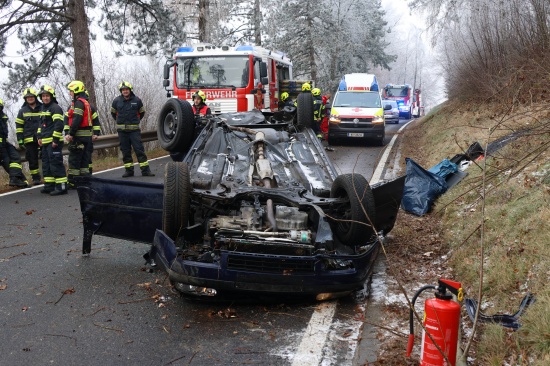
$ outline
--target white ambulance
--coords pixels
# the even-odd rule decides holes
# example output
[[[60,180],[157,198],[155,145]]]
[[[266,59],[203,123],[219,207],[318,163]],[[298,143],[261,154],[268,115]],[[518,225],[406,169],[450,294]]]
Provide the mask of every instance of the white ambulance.
[[[333,100],[329,121],[328,140],[330,144],[334,144],[340,140],[370,140],[381,146],[384,144],[385,134],[385,126],[383,106],[380,95],[379,88],[375,75],[363,73],[352,73],[343,76]]]

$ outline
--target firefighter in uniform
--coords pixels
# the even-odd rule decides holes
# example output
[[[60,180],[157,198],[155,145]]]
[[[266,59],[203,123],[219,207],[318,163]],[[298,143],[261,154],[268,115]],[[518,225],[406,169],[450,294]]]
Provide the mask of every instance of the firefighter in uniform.
[[[318,138],[323,139],[323,135],[321,131],[321,124],[325,109],[321,95],[321,90],[318,88],[313,88],[311,91],[313,98],[313,104],[314,120],[312,128]]]
[[[97,110],[94,105],[90,104],[92,112],[92,122],[93,126],[92,127],[93,131],[92,140],[92,144],[89,145],[87,152],[87,157],[89,165],[89,173],[92,174],[93,170],[92,156],[93,154],[93,142],[96,141],[101,133],[101,130]],[[87,90],[85,91],[86,99],[89,99],[89,94]]]
[[[1,164],[9,175],[9,186],[25,188],[29,187],[28,182],[22,171],[21,161],[19,152],[16,149],[8,140],[9,129],[8,124],[8,116],[3,112],[4,104],[2,99],[0,99],[0,162]]]
[[[39,170],[39,148],[37,136],[37,130],[40,124],[41,110],[41,104],[37,99],[38,95],[34,88],[28,87],[23,93],[24,103],[18,113],[16,120],[16,131],[19,147],[25,149],[25,157],[29,165],[29,170],[32,177],[33,184],[37,185],[41,183],[41,176]]]
[[[90,176],[93,171],[93,166],[92,157],[94,148],[93,147],[93,142],[96,141],[101,133],[101,131],[97,109],[90,103],[92,114],[92,128],[93,132],[92,137],[92,144],[89,145],[86,152],[88,161],[88,165]],[[64,116],[64,131],[67,135],[69,130],[68,119],[68,110]],[[89,101],[89,94],[87,88],[85,91],[85,99]]]
[[[38,93],[42,101],[42,122],[37,131],[38,143],[41,147],[42,151],[42,170],[45,184],[40,193],[49,194],[53,196],[67,194],[67,178],[64,164],[63,163],[63,131],[64,127],[63,112],[56,99],[55,91],[50,85],[44,85]]]
[[[68,144],[69,155],[68,164],[69,162],[68,188],[75,188],[75,184],[74,177],[89,175],[89,165],[87,153],[90,144],[92,144],[92,112],[91,107],[86,97],[84,83],[75,79],[67,85],[72,99],[72,103],[68,111],[67,118],[67,124],[69,128],[68,134],[66,134],[65,139]]]
[[[282,92],[280,96],[279,106],[279,110],[283,110],[285,108],[283,107],[289,106],[294,107],[295,105],[295,104],[290,97],[289,93],[287,92]]]
[[[133,93],[131,84],[123,80],[119,85],[119,91],[122,93],[114,99],[112,103],[111,114],[115,120],[120,142],[120,148],[125,169],[123,178],[134,176],[134,167],[132,155],[132,148],[133,148],[140,166],[142,176],[154,176],[150,169],[141,138],[141,133],[139,123],[146,113],[142,101]]]
[[[203,91],[199,90],[192,95],[193,100],[192,108],[195,118],[195,136],[196,138],[204,126],[201,120],[201,117],[208,116],[212,114],[210,108],[205,104],[206,100],[206,95]]]

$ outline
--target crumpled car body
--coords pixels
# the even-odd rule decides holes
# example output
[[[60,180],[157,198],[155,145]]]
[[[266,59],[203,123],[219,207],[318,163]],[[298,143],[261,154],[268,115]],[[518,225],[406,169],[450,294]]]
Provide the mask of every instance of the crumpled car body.
[[[172,161],[166,165],[164,184],[119,181],[91,177],[81,178],[78,184],[84,227],[83,253],[90,253],[92,235],[103,235],[153,244],[146,258],[166,272],[176,289],[185,294],[204,296],[215,296],[228,292],[305,295],[315,297],[320,300],[343,295],[362,287],[372,271],[373,263],[379,253],[381,241],[394,225],[402,194],[404,178],[371,186],[360,174],[337,174],[324,149],[312,130],[307,127],[298,128],[291,120],[282,120],[281,115],[265,114],[258,111],[235,113],[213,117],[207,122],[182,161]]]

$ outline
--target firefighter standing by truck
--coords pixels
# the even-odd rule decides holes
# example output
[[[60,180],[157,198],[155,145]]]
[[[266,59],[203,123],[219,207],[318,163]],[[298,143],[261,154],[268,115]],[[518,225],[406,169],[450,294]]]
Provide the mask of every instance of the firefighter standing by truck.
[[[16,120],[16,131],[19,147],[25,149],[25,157],[29,165],[29,170],[32,177],[33,184],[37,185],[41,183],[41,176],[39,170],[39,158],[40,148],[38,144],[37,131],[40,123],[41,111],[41,103],[37,100],[38,95],[34,88],[29,87],[25,89],[23,93],[24,103],[18,113]]]
[[[132,154],[132,148],[133,148],[140,166],[142,176],[154,176],[150,169],[144,147],[141,138],[141,133],[139,123],[146,113],[142,101],[133,93],[131,84],[123,80],[119,85],[119,90],[121,94],[114,99],[112,103],[111,114],[115,120],[120,142],[120,148],[125,169],[125,173],[121,176],[124,178],[134,176],[134,168]]]
[[[193,94],[192,99],[193,97],[193,103],[192,107],[193,113],[195,117],[195,139],[201,131],[204,126],[201,120],[201,117],[208,116],[212,114],[210,108],[206,104],[206,95],[203,91],[199,90]]]
[[[53,196],[67,194],[67,178],[65,168],[63,161],[63,131],[64,127],[63,112],[56,99],[55,91],[50,85],[44,85],[38,93],[42,101],[42,110],[41,123],[37,131],[38,143],[42,150],[42,169],[44,180],[44,186],[40,192],[45,194],[49,194]]]
[[[28,182],[22,171],[20,156],[19,152],[15,148],[8,140],[9,129],[8,124],[8,116],[3,112],[4,104],[2,99],[0,99],[0,163],[9,175],[9,186],[25,188],[29,187]]]
[[[311,91],[313,98],[313,108],[314,120],[312,128],[316,135],[319,139],[323,139],[323,135],[321,129],[321,124],[325,109],[321,95],[321,90],[318,88],[313,88]]]
[[[89,165],[87,152],[92,141],[92,112],[91,107],[86,97],[84,83],[78,80],[74,80],[67,85],[72,99],[72,103],[67,113],[68,134],[66,134],[65,139],[68,143],[69,157],[68,184],[68,188],[75,188],[75,184],[74,177],[89,175]]]

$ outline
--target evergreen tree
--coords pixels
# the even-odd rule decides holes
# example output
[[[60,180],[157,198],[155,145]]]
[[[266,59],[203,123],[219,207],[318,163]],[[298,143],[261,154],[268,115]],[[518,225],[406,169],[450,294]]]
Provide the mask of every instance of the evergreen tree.
[[[294,78],[311,79],[324,90],[332,90],[337,87],[339,79],[343,74],[353,72],[368,72],[374,66],[388,67],[395,57],[385,52],[386,43],[385,38],[387,24],[384,20],[385,12],[381,9],[381,0],[290,0],[275,10],[267,22],[270,46],[287,52],[294,64]],[[277,33],[272,34],[275,28]]]

